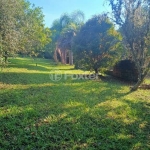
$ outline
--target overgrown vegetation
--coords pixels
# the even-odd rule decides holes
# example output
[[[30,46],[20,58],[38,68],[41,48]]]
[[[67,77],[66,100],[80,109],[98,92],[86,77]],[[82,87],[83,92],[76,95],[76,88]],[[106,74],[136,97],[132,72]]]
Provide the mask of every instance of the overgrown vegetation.
[[[116,24],[120,26],[119,27],[123,37],[123,41],[122,42],[127,51],[130,52],[131,57],[135,64],[137,68],[138,74],[138,80],[136,84],[131,88],[131,92],[137,90],[139,86],[143,81],[147,74],[150,68],[150,45],[149,41],[150,37],[150,1],[148,0],[108,0],[111,6],[113,15],[113,19]]]
[[[38,65],[37,67],[32,59],[24,58],[19,58],[15,59],[11,59],[8,67],[3,70],[0,75],[0,120],[1,124],[0,129],[0,150],[13,149],[40,149],[38,150],[45,149],[74,149],[109,150],[107,149],[118,150],[146,150],[150,149],[150,94],[148,90],[138,90],[138,92],[128,93],[128,85],[122,82],[119,82],[113,79],[105,80],[72,80],[68,77],[66,81],[63,77],[59,82],[52,82],[49,76],[52,72],[52,69],[58,69],[62,71],[64,75],[67,70],[67,74],[79,74],[84,72],[80,70],[73,70],[73,67],[65,65],[57,65],[50,60],[37,59]],[[150,83],[150,78],[147,78],[145,82]]]
[[[138,72],[134,62],[130,60],[124,60],[120,61],[114,66],[113,71],[113,76],[117,77],[118,78],[125,80],[123,81],[137,82],[138,78]]]

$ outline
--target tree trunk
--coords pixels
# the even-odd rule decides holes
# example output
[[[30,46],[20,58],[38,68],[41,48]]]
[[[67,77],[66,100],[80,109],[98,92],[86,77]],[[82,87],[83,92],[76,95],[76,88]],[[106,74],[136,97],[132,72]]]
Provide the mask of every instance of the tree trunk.
[[[54,52],[54,58],[55,62],[58,62],[57,55],[57,48]]]
[[[140,81],[139,79],[138,82],[132,87],[130,91],[132,92],[137,90],[143,81],[144,79],[143,77]]]
[[[95,79],[98,79],[98,68],[96,68],[94,69],[95,73]]]
[[[69,51],[69,64],[72,65],[73,65],[73,52],[71,51]]]
[[[7,62],[8,57],[6,55],[4,57],[5,59],[4,60],[6,64]]]
[[[5,63],[7,63],[8,55],[7,51],[5,51],[4,58]]]
[[[96,75],[97,73],[98,75],[98,68],[96,68],[94,70]]]
[[[144,79],[148,73],[149,71],[150,64],[149,64],[147,69],[145,71],[143,75],[142,72],[139,73],[138,78],[138,82],[132,87],[130,91],[132,92],[137,90],[144,80]]]
[[[61,62],[62,64],[66,64],[66,52],[67,51],[63,50],[61,52]]]

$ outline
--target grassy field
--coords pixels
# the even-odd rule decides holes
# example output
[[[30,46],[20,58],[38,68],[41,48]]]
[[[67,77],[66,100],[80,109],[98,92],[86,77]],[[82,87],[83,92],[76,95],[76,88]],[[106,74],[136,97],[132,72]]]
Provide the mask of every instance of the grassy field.
[[[65,74],[79,74],[84,72],[80,70],[74,70],[72,66],[57,65],[49,60],[37,59],[38,65],[36,66],[34,60],[27,58],[17,58],[15,59],[11,59],[8,67],[2,70],[0,74],[0,150],[81,150],[150,150],[150,90],[139,90],[133,93],[129,93],[129,85],[122,82],[113,80],[87,80],[89,79],[72,80],[70,76],[65,77]],[[59,73],[63,73],[62,78],[58,81],[52,81],[51,78],[55,71],[55,69],[60,69]],[[145,82],[150,83],[150,79],[147,78]]]

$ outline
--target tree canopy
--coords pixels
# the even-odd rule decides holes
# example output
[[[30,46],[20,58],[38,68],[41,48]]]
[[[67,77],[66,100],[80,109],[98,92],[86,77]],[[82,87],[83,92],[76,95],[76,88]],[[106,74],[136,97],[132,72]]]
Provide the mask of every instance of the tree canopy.
[[[116,55],[120,53],[116,53],[117,43],[115,42],[115,38],[121,38],[121,37],[117,31],[116,32],[112,23],[111,23],[106,14],[101,14],[103,15],[97,15],[87,21],[81,28],[79,32],[75,38],[74,39],[74,43],[73,45],[76,58],[78,64],[82,65],[86,68],[95,70],[95,73],[98,73],[98,69],[102,66],[102,62],[105,67],[104,63],[108,65],[108,61],[105,60],[107,60],[111,61],[112,60],[111,57],[114,60],[113,56],[118,56]]]
[[[130,90],[132,91],[137,90],[138,86],[142,83],[150,68],[150,45],[149,41],[150,37],[150,4],[149,0],[109,0],[112,9],[114,22],[119,25],[123,38],[123,42],[125,49],[131,53],[132,58],[136,65],[138,72],[138,81],[136,85]]]
[[[24,0],[1,0],[0,3],[0,43],[1,47],[0,58],[5,57],[5,62],[9,55],[12,55],[19,52],[24,53],[30,53],[33,51],[41,49],[50,41],[50,37],[51,33],[49,29],[44,27],[44,16],[41,10],[41,8],[33,6],[28,2]]]

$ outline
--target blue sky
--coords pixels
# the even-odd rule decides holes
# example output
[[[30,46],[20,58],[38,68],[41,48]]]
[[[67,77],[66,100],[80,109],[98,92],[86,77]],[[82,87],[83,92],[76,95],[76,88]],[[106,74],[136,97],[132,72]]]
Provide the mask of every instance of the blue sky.
[[[35,6],[43,7],[42,8],[43,12],[45,16],[45,25],[48,27],[50,27],[55,19],[57,19],[62,15],[60,14],[67,13],[71,13],[76,10],[80,10],[84,12],[86,20],[92,17],[93,15],[102,13],[103,11],[108,12],[110,10],[108,6],[108,4],[106,4],[105,0],[28,0],[31,4],[35,4]]]

